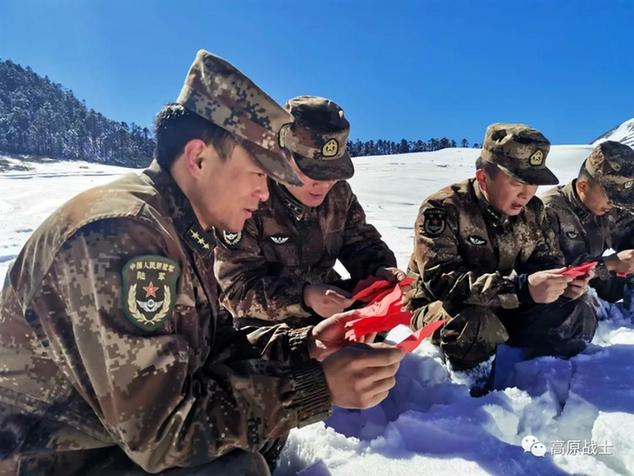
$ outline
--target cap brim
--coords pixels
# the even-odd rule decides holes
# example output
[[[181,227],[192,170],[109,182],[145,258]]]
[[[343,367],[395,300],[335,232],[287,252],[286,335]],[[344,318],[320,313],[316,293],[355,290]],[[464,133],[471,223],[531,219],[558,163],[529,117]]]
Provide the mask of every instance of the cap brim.
[[[293,169],[290,164],[290,154],[281,148],[279,154],[260,147],[253,142],[243,141],[241,143],[252,155],[261,167],[265,170],[268,175],[277,181],[289,185],[300,186],[304,184],[299,178]]]
[[[347,151],[341,158],[329,160],[308,158],[295,153],[293,155],[295,161],[302,172],[313,180],[345,180],[351,178],[354,174],[354,167],[351,159]]]
[[[530,185],[557,185],[559,181],[552,171],[545,167],[541,168],[521,169],[511,171],[503,167],[502,168],[507,171],[513,176]]]
[[[625,193],[608,194],[608,199],[618,207],[626,209],[631,211],[634,210],[634,191]]]

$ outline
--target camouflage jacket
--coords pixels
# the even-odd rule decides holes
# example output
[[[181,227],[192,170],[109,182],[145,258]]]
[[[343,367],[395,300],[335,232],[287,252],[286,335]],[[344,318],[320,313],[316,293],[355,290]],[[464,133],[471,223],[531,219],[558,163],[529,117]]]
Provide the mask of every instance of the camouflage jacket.
[[[537,198],[533,198],[518,216],[510,217],[500,214],[489,205],[473,178],[445,188],[429,197],[422,203],[415,225],[414,251],[407,272],[416,279],[409,306],[414,310],[434,301],[442,301],[447,311],[453,314],[466,305],[477,305],[498,308],[515,308],[519,306],[522,295],[518,296],[518,280],[515,275],[528,274],[539,270],[560,267],[563,263],[563,257],[557,246],[554,233],[548,228],[542,202]]]
[[[247,223],[241,235],[219,236],[224,245],[216,248],[215,255],[216,263],[215,272],[223,292],[223,305],[236,317],[251,317],[266,320],[282,320],[292,317],[307,317],[313,314],[303,306],[303,289],[306,284],[334,283],[340,278],[333,268],[337,258],[349,272],[353,281],[364,278],[383,266],[396,266],[396,259],[374,227],[366,222],[365,214],[347,182],[341,181],[335,184],[319,207],[309,208],[302,205],[283,187],[270,181],[270,197]]]
[[[552,188],[541,196],[543,200],[550,223],[558,238],[560,247],[566,260],[566,264],[574,265],[600,258],[605,250],[611,248],[617,251],[634,248],[634,214],[624,209],[614,208],[608,213],[602,216],[595,216],[583,205],[577,194],[574,180],[565,185]],[[609,279],[610,275],[604,267],[598,267],[596,276],[602,279]]]
[[[285,435],[290,429],[323,418],[330,410],[330,399],[320,363],[308,358],[307,335],[311,328],[291,330],[283,325],[259,329],[251,334],[217,323],[217,285],[213,276],[214,235],[201,229],[186,198],[169,175],[155,163],[141,175],[131,174],[108,185],[84,192],[57,210],[30,238],[8,273],[0,299],[0,416],[3,432],[0,471],[18,467],[36,474],[69,474],[94,457],[94,449],[122,448],[130,459],[149,472],[204,464],[236,448],[257,450],[268,440]]]

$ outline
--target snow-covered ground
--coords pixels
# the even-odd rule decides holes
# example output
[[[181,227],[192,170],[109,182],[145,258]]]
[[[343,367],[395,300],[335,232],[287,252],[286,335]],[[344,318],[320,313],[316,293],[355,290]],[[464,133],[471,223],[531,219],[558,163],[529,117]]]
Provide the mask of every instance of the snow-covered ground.
[[[618,141],[627,145],[634,148],[634,118],[626,121],[621,124],[615,128],[607,132],[598,138],[593,142],[593,145],[596,145],[601,142],[608,140]]]
[[[524,361],[513,348],[501,347],[495,383],[496,390],[479,399],[471,398],[465,385],[445,370],[437,350],[426,342],[402,362],[395,389],[384,403],[366,412],[337,410],[328,421],[292,431],[275,474],[312,476],[335,475],[460,475],[467,474],[532,475],[585,474],[597,475],[634,474],[634,324],[611,307],[611,317],[601,323],[592,345],[581,355],[566,361],[547,357]],[[443,186],[472,176],[478,149],[447,149],[436,152],[355,159],[356,174],[351,183],[372,222],[378,227],[398,257],[399,265],[405,268],[412,246],[412,228],[421,199]],[[83,189],[106,182],[128,170],[78,162],[34,164],[32,171],[0,173],[0,283],[10,260],[15,257],[33,229],[56,207]],[[575,176],[584,157],[590,152],[591,146],[554,146],[547,162],[563,182]]]

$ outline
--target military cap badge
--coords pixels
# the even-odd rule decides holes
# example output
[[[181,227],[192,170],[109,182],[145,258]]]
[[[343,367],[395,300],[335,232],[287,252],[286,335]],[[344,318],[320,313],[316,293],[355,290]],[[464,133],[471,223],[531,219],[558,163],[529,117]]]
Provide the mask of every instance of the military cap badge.
[[[540,166],[543,164],[544,160],[544,155],[542,151],[540,150],[536,150],[529,158],[529,164],[532,166]]]
[[[339,150],[339,145],[336,139],[332,138],[322,145],[321,152],[322,156],[327,157],[332,157],[336,156]]]

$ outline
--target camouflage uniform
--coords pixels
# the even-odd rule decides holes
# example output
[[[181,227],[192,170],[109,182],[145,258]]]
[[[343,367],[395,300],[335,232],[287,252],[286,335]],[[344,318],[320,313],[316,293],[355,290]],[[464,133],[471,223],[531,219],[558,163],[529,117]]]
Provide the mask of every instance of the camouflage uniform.
[[[597,276],[591,283],[601,298],[613,302],[622,299],[625,280],[608,271],[601,259],[603,252],[610,248],[617,251],[634,248],[634,215],[631,210],[634,204],[634,150],[618,142],[608,141],[596,146],[585,163],[587,171],[595,176],[604,189],[611,201],[621,206],[601,216],[595,216],[582,203],[577,193],[575,180],[563,186],[556,187],[543,194],[542,199],[552,226],[558,237],[560,246],[568,265],[574,265],[599,259],[600,263],[595,272]]]
[[[396,259],[373,226],[367,223],[364,211],[346,181],[337,182],[328,193],[320,206],[313,208],[303,205],[283,186],[270,180],[270,197],[247,222],[241,234],[218,232],[219,238],[223,245],[216,248],[216,275],[223,291],[222,304],[239,320],[238,325],[261,324],[265,321],[285,321],[290,325],[300,325],[320,319],[303,304],[303,288],[309,284],[331,284],[350,289],[350,283],[342,283],[333,266],[338,258],[350,274],[353,282],[372,274],[379,268],[396,266]],[[338,106],[330,101],[320,98],[303,96],[289,101],[287,106],[296,119],[285,137],[284,144],[292,150],[297,164],[306,175],[317,180],[341,179],[353,175],[352,163],[345,149],[349,126]],[[327,130],[321,133],[317,128],[325,125]],[[325,113],[316,119],[315,111]]]
[[[519,215],[510,217],[500,213],[490,205],[474,179],[470,179],[445,188],[429,197],[422,203],[415,227],[415,244],[408,271],[416,280],[408,305],[413,311],[412,326],[415,330],[441,318],[449,321],[434,337],[434,342],[439,343],[455,369],[470,368],[485,360],[495,352],[496,345],[507,341],[514,345],[532,347],[536,352],[569,355],[579,351],[584,341],[591,338],[596,324],[590,308],[584,299],[562,301],[549,305],[535,305],[528,290],[527,276],[536,271],[560,267],[564,263],[553,233],[549,228],[543,206],[538,198],[531,199]],[[552,183],[554,176],[544,165],[550,144],[540,133],[525,126],[497,124],[488,128],[483,147],[482,158],[515,177],[533,184]]]
[[[0,299],[0,418],[1,437],[0,474],[137,474],[164,471],[170,474],[225,474],[228,463],[237,474],[266,474],[268,470],[263,454],[274,459],[289,430],[326,417],[331,403],[321,364],[308,357],[307,338],[310,328],[292,330],[283,325],[259,329],[250,333],[219,324],[217,318],[217,285],[213,275],[213,233],[200,227],[190,204],[171,176],[154,162],[148,170],[82,193],[55,212],[34,232],[8,273]],[[262,106],[259,112],[263,125],[267,110],[287,121],[284,111],[250,83],[245,86]],[[207,61],[207,73],[216,67],[234,68],[205,52],[200,52],[192,69]],[[260,152],[270,166],[292,179],[295,173],[273,163],[281,161],[272,147]],[[223,79],[242,75],[234,70],[209,76],[222,86]],[[243,104],[233,103],[233,111],[239,111]]]

